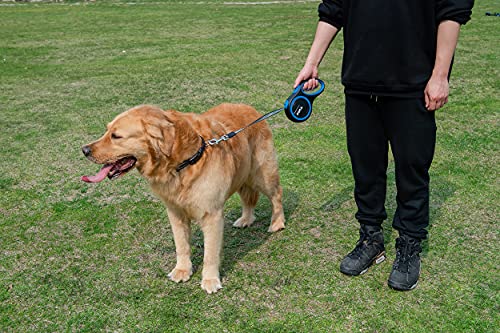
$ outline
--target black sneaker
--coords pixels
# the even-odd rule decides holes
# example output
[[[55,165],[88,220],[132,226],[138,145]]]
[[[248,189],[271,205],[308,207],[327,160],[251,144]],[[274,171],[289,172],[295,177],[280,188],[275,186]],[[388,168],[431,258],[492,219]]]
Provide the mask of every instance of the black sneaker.
[[[385,255],[384,240],[381,226],[370,226],[361,224],[360,232],[360,237],[353,251],[352,251],[346,256],[345,256],[340,265],[340,271],[347,275],[356,276],[365,273],[373,263],[378,264],[385,260]]]
[[[396,256],[390,276],[388,280],[388,285],[392,288],[398,290],[405,291],[414,289],[417,285],[420,273],[420,258],[419,253],[422,251],[419,239],[412,238],[405,235],[403,235],[396,239]]]

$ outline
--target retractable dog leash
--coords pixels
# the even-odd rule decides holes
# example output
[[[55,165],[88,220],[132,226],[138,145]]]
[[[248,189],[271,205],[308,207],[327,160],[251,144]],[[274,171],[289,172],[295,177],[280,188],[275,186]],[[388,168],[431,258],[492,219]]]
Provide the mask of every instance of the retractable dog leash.
[[[222,141],[226,141],[235,136],[242,131],[255,124],[275,115],[284,110],[288,119],[294,122],[304,122],[312,115],[312,105],[314,100],[324,91],[325,85],[323,81],[319,79],[317,79],[320,86],[316,90],[308,91],[304,90],[303,87],[306,81],[301,82],[293,91],[291,95],[286,100],[283,107],[272,111],[259,118],[242,128],[223,135],[219,138],[214,138],[206,142],[210,145],[214,145],[218,144]]]
[[[186,167],[194,164],[199,160],[200,160],[206,148],[206,144],[211,145],[216,145],[223,141],[227,141],[249,127],[266,119],[275,115],[284,110],[288,119],[294,122],[304,122],[312,115],[312,104],[315,98],[321,94],[324,91],[325,85],[322,80],[317,79],[320,85],[317,89],[310,91],[303,90],[303,87],[306,81],[301,82],[293,91],[291,95],[286,100],[283,107],[272,111],[264,115],[242,128],[223,135],[219,138],[215,138],[205,141],[201,136],[201,146],[195,154],[182,162],[176,167],[176,171],[179,172]]]
[[[311,116],[312,112],[312,104],[315,98],[317,97],[324,91],[325,85],[323,81],[317,78],[318,83],[320,84],[319,88],[309,92],[303,89],[303,87],[306,81],[303,81],[300,85],[296,87],[292,93],[284,103],[284,107],[285,113],[289,120],[296,122],[302,122],[307,120]]]

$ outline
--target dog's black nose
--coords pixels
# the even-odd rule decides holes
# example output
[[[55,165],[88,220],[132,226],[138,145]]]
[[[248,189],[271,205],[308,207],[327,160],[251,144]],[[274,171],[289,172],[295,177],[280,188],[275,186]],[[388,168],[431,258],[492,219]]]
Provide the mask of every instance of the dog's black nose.
[[[89,146],[83,146],[82,149],[83,154],[87,157],[91,154],[91,150]]]

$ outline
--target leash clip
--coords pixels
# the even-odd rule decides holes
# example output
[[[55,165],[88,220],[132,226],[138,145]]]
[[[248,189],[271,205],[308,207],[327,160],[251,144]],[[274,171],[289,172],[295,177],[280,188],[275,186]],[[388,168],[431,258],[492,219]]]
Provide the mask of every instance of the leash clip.
[[[230,139],[231,138],[227,135],[229,134],[224,134],[224,135],[219,138],[220,139],[214,138],[206,142],[210,145],[216,145],[220,143],[222,141],[226,141]]]

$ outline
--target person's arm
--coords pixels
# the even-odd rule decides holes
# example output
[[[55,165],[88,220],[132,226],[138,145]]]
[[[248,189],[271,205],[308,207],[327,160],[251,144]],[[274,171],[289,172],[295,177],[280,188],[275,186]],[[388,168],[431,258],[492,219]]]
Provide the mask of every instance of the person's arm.
[[[325,54],[334,38],[339,30],[337,27],[322,21],[321,20],[318,24],[314,40],[304,66],[297,76],[294,84],[294,88],[298,86],[303,80],[308,80],[304,86],[305,90],[315,89],[317,87],[318,83],[316,79],[318,76],[318,68]]]
[[[425,105],[428,111],[433,111],[439,109],[448,101],[449,91],[449,86],[448,77],[451,63],[457,43],[460,29],[460,23],[453,21],[447,20],[441,22],[438,27],[437,40],[437,46],[435,63],[431,77],[428,82],[424,92],[425,94]]]

